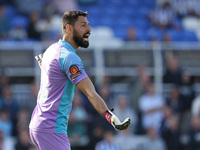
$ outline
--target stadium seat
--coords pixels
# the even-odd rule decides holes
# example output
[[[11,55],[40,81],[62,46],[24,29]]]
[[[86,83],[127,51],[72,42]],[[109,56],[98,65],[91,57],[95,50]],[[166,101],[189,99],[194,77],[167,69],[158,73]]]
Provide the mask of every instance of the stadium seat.
[[[147,32],[147,30],[139,29],[137,29],[137,37],[139,41],[150,41],[151,38]]]
[[[182,37],[180,37],[184,35],[181,35],[181,31],[173,30],[175,29],[171,29],[167,31],[168,35],[170,36],[172,41],[181,41],[182,39]]]
[[[22,26],[20,27],[26,28],[28,26],[29,20],[27,17],[19,15],[19,16],[14,17],[11,21],[11,26],[13,27],[18,26]]]
[[[182,35],[183,39],[181,40],[186,41],[195,41],[193,42],[198,41],[198,39],[196,33],[193,31],[184,30],[183,33],[183,37]]]
[[[155,0],[142,0],[142,4],[148,7],[149,8],[151,8],[155,6],[156,5]]]
[[[133,6],[136,8],[140,8],[138,7],[142,5],[140,5],[141,3],[141,1],[135,0],[126,0],[128,5]]]
[[[149,40],[150,40],[154,38],[158,40],[159,41],[161,41],[163,37],[164,32],[163,31],[158,29],[159,28],[153,27],[152,27],[147,30],[149,31],[146,31],[147,36],[148,34]]]
[[[146,41],[151,40],[151,38],[155,38],[161,41],[163,37],[165,31],[163,31],[155,27],[148,21],[147,16],[149,12],[156,4],[155,0],[151,1],[152,0],[139,0],[141,1],[135,0],[98,0],[98,3],[91,5],[81,5],[80,8],[85,11],[87,10],[90,13],[89,20],[92,27],[103,26],[107,26],[113,29],[115,36],[119,37],[123,39],[126,39],[126,31],[128,27],[132,26],[138,29],[138,36],[139,40]],[[194,32],[190,32],[182,31],[185,33],[181,33],[181,31],[179,31],[172,29],[170,29],[166,31],[171,37],[172,41],[197,41],[198,39]],[[183,29],[184,27],[181,19],[175,19],[174,23]]]
[[[12,19],[16,16],[16,11],[15,7],[14,7],[11,5],[6,5],[5,14],[7,18]]]
[[[127,28],[123,28],[119,26],[115,27],[113,27],[114,34],[115,36],[120,38],[124,40],[126,40],[127,34]]]

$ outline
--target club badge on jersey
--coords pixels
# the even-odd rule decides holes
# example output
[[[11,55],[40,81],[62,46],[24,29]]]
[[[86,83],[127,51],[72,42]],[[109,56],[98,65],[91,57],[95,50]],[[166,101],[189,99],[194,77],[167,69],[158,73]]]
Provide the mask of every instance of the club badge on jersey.
[[[73,80],[77,77],[82,74],[78,67],[79,66],[73,65],[72,65],[69,70],[70,70],[71,75],[70,76],[72,80]]]

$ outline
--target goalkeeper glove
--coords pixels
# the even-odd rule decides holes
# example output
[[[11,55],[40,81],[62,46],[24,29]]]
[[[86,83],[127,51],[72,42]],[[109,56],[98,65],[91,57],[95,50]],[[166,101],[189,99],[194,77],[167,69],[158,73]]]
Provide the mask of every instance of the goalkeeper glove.
[[[43,56],[43,54],[38,54],[40,55],[35,56],[35,58],[37,61],[40,67],[41,67],[42,60]]]
[[[112,110],[107,110],[104,114],[104,116],[113,127],[117,130],[124,130],[128,128],[130,124],[130,118],[127,118],[121,123],[117,116],[112,113],[113,110],[114,112],[114,109],[110,109]]]

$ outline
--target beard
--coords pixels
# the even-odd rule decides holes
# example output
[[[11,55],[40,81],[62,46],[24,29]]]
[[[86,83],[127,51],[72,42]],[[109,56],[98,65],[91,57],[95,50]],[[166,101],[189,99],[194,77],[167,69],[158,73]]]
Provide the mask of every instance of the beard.
[[[75,29],[74,28],[73,35],[73,39],[77,45],[81,47],[86,48],[89,46],[89,41],[84,41],[84,35],[89,33],[86,33],[81,37]]]

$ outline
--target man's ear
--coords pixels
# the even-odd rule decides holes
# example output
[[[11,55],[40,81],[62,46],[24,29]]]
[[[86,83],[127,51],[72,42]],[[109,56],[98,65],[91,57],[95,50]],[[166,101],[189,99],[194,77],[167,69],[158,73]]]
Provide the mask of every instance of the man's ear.
[[[66,31],[69,33],[73,32],[72,31],[72,26],[69,24],[68,23],[65,27]]]

